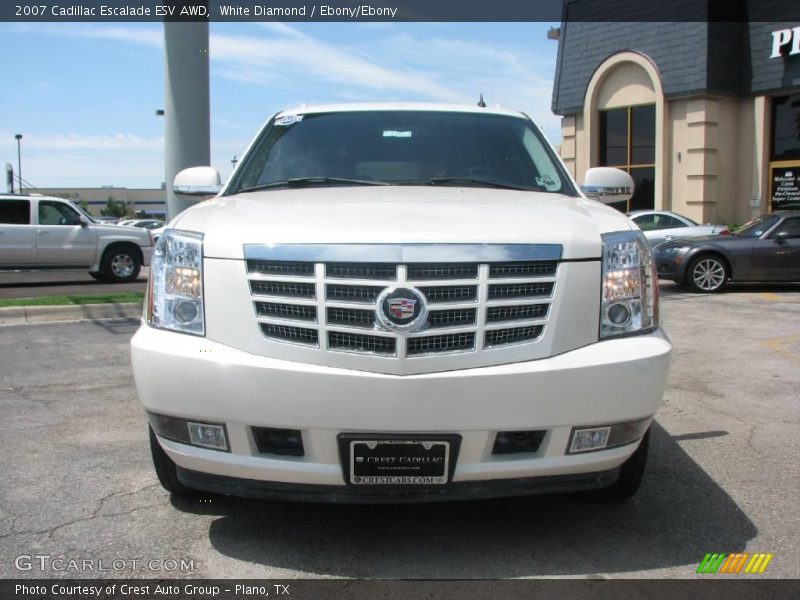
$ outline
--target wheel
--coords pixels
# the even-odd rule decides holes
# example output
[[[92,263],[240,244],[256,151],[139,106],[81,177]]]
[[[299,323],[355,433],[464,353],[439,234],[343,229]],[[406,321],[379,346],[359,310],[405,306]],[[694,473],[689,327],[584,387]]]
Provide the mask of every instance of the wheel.
[[[629,499],[636,493],[642,481],[645,470],[649,445],[650,430],[648,429],[635,452],[621,465],[619,477],[615,483],[610,486],[591,493],[594,498],[601,500],[619,502]]]
[[[98,281],[103,282],[107,281],[106,277],[100,272],[89,272],[89,275],[93,278]]]
[[[176,465],[161,447],[155,434],[151,426],[149,429],[150,449],[155,470],[159,481],[164,489],[172,494],[183,496],[191,495],[193,491],[181,484],[178,478]]]
[[[101,262],[101,272],[107,281],[114,283],[121,283],[134,281],[137,278],[141,268],[141,261],[136,251],[132,248],[128,246],[115,246],[108,249],[105,253]]]
[[[711,293],[721,291],[726,284],[729,274],[728,269],[725,263],[720,257],[712,255],[702,255],[692,260],[687,270],[686,277],[686,283],[692,291],[700,293]]]

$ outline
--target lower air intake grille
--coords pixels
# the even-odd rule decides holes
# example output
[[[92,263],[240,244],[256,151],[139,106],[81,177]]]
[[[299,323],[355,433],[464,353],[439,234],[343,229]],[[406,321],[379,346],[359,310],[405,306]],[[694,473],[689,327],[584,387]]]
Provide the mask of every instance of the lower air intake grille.
[[[487,331],[485,335],[485,347],[492,347],[537,339],[541,334],[543,329],[541,325]]]
[[[454,334],[430,336],[411,338],[407,340],[407,352],[408,356],[434,353],[438,353],[471,350],[474,348],[474,332]]]
[[[318,346],[318,334],[316,330],[307,328],[290,326],[278,325],[267,323],[261,323],[260,326],[263,333],[266,337],[303,344]]]
[[[332,349],[346,351],[372,353],[386,355],[394,355],[396,346],[395,339],[387,337],[348,333],[332,331],[328,333],[328,347]]]

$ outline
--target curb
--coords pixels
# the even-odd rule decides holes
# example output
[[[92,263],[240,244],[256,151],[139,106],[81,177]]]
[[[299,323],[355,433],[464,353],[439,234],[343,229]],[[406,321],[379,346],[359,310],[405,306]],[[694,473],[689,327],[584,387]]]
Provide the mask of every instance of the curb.
[[[57,306],[0,307],[0,326],[49,323],[54,322],[87,321],[110,319],[140,319],[142,314],[142,303],[123,303],[117,304],[108,303],[104,304],[69,305]]]

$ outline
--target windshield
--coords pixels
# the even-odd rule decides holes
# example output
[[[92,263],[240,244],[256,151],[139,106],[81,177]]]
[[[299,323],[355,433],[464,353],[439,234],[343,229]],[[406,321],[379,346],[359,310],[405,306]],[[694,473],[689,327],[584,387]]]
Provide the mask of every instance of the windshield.
[[[296,185],[445,185],[499,187],[577,195],[568,178],[544,140],[527,119],[503,115],[434,111],[355,111],[349,112],[281,116],[274,120],[257,141],[227,193],[231,194],[251,190]]]
[[[749,237],[754,238],[759,237],[777,223],[779,217],[773,215],[765,215],[750,221],[734,232],[733,235],[744,237]]]

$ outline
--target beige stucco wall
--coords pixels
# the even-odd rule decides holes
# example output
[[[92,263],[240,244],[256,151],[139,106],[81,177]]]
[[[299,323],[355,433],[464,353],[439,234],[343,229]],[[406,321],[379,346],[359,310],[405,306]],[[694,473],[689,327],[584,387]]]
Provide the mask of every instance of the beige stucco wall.
[[[705,96],[667,100],[663,97],[657,71],[647,57],[636,53],[624,52],[610,58],[595,73],[587,89],[583,113],[562,117],[562,127],[561,157],[580,184],[587,169],[598,164],[597,110],[656,103],[656,172],[655,207],[676,211],[700,222],[740,224],[766,209],[768,188],[767,168],[769,101],[763,97],[741,99]]]

